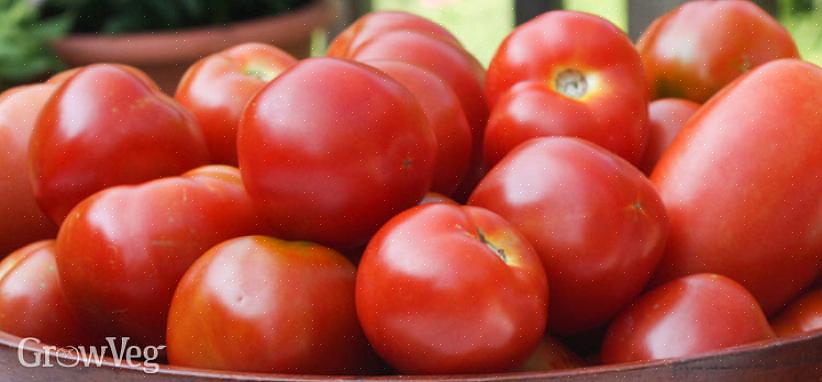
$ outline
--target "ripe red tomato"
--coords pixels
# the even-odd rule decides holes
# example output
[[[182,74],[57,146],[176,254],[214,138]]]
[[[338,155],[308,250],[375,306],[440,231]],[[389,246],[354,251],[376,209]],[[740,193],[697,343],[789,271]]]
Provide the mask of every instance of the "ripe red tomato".
[[[533,137],[560,135],[579,137],[593,142],[636,164],[641,159],[647,139],[647,86],[640,58],[627,36],[613,24],[597,16],[569,11],[555,11],[547,13],[520,26],[504,40],[490,64],[485,81],[487,99],[493,110],[485,134],[484,152],[486,164],[492,165],[519,144]]]
[[[457,205],[458,203],[446,196],[435,192],[428,192],[419,204],[419,205],[432,204],[440,203],[453,205]]]
[[[579,368],[585,366],[585,362],[577,355],[556,338],[546,335],[540,343],[537,349],[525,363],[516,371],[529,372],[534,372]]]
[[[642,296],[630,307],[616,318],[609,328],[601,349],[602,361],[606,363],[623,363],[689,356],[758,341],[772,339],[774,335],[763,312],[752,295],[743,287],[729,278],[714,274],[696,274],[674,280]]]
[[[203,131],[209,150],[212,161],[237,166],[236,137],[240,118],[247,103],[260,89],[283,71],[297,62],[294,57],[273,46],[257,43],[245,43],[203,58],[189,68],[180,83],[175,95],[176,100],[190,111]]]
[[[723,274],[741,283],[756,297],[767,314],[775,312],[812,283],[822,270],[822,137],[819,130],[822,125],[822,68],[796,60],[779,60],[760,66],[713,97],[686,125],[660,160],[651,177],[664,202],[671,222],[671,233],[656,277],[658,283],[684,275],[702,272]]]
[[[258,233],[263,230],[258,223],[251,200],[243,188],[238,169],[210,166],[179,177],[165,178],[134,186],[120,186],[107,189],[83,201],[69,215],[58,233],[56,259],[62,283],[69,301],[82,319],[107,336],[128,336],[143,345],[163,344],[168,310],[175,286],[189,266],[210,247],[229,238]]]
[[[796,301],[792,303],[777,316],[772,322],[773,329],[781,337],[785,337],[816,332],[822,330],[822,288],[805,294]]]
[[[315,374],[363,373],[370,351],[357,319],[354,302],[355,268],[347,259],[334,250],[306,242],[288,242],[262,236],[250,236],[229,240],[210,249],[185,273],[174,295],[168,321],[168,352],[170,363],[184,366],[238,371]]]
[[[648,143],[642,161],[638,167],[646,174],[650,174],[664,151],[668,148],[678,133],[693,114],[698,110],[701,105],[688,100],[672,98],[666,98],[651,102],[649,106],[649,134]]]
[[[144,78],[134,74],[137,69],[124,69],[122,65],[94,64],[76,71],[63,81],[43,109],[31,138],[30,157],[35,196],[40,206],[53,221],[60,223],[77,203],[95,192],[111,186],[136,183],[165,176],[175,175],[208,162],[208,152],[201,132],[189,114],[173,100],[159,92],[154,84],[146,83]]]
[[[494,167],[478,186],[469,200],[469,204],[489,209],[512,223],[534,246],[542,261],[551,286],[551,298],[549,331],[565,335],[580,333],[604,324],[641,293],[662,255],[668,228],[664,207],[652,184],[631,164],[610,152],[583,140],[565,137],[537,138],[519,146]]]
[[[548,299],[547,281],[538,257],[524,237],[499,216],[481,208],[438,204],[431,204],[410,209],[391,219],[370,242],[361,260],[357,276],[356,295],[357,313],[366,335],[378,354],[401,373],[472,373],[510,370],[520,365],[534,351],[545,329]]]
[[[346,60],[327,58],[303,60],[270,83],[253,99],[245,111],[238,138],[238,154],[244,182],[251,196],[255,198],[281,236],[290,240],[309,240],[344,249],[363,244],[391,216],[418,203],[431,186],[436,152],[436,139],[418,102],[407,89],[376,69]]]
[[[5,173],[0,179],[0,258],[26,244],[34,241],[54,237],[58,228],[40,209],[36,202],[30,181],[30,173],[28,162],[29,140],[37,118],[44,105],[54,92],[55,86],[47,84],[16,87],[0,94],[0,140],[4,148],[0,151],[0,165]]]
[[[431,190],[437,192],[448,195],[452,194],[464,178],[467,172],[472,152],[472,133],[456,95],[448,85],[433,73],[412,65],[397,61],[378,60],[365,63],[382,71],[410,90],[422,107],[437,140],[438,148],[436,155],[434,174]]]
[[[432,21],[416,15],[404,12],[388,11],[371,12],[361,17],[337,36],[330,44],[327,51],[327,56],[345,58],[355,51],[364,43],[385,33],[401,30],[410,31],[418,33],[447,42],[458,47],[462,47],[457,39],[446,29]]]
[[[66,346],[88,345],[94,343],[93,335],[86,331],[67,300],[60,283],[55,262],[55,249],[53,240],[45,240],[28,245],[14,252],[0,262],[0,330],[22,337],[34,337],[46,344]]]
[[[752,2],[741,0],[721,1],[690,1],[655,20],[640,38],[637,47],[641,55],[654,98],[674,97],[689,99],[701,103],[706,101],[719,90],[740,75],[766,62],[781,58],[799,58],[799,52],[789,33],[771,16]]]

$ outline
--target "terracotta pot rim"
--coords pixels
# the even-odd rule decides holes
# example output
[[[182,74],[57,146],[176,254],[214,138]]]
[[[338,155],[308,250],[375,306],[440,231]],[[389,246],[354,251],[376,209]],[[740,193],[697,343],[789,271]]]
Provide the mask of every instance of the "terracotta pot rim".
[[[267,43],[282,47],[288,47],[295,44],[315,29],[329,25],[335,17],[336,7],[332,0],[313,0],[303,6],[288,12],[226,24],[173,30],[150,31],[118,35],[105,35],[94,33],[70,35],[54,41],[52,45],[59,56],[71,65],[81,65],[96,62],[117,62],[134,65],[160,65],[189,62],[211,53],[243,42],[252,41]]]

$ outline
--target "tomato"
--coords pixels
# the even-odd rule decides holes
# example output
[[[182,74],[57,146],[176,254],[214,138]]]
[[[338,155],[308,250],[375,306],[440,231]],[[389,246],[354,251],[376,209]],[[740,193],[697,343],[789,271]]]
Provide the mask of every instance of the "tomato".
[[[674,97],[689,99],[702,104],[720,89],[742,74],[766,62],[781,58],[799,58],[799,52],[789,33],[772,17],[753,2],[741,0],[721,1],[690,1],[660,17],[642,34],[637,45],[642,58],[654,98]]]
[[[471,157],[472,133],[456,95],[447,84],[434,74],[418,67],[398,61],[379,60],[364,62],[384,72],[411,91],[419,102],[437,139],[438,147],[433,182],[431,187],[432,191],[449,195],[453,193],[466,175]]]
[[[407,89],[376,69],[346,60],[327,58],[317,58],[302,61],[281,75],[260,91],[245,110],[238,137],[238,154],[244,182],[249,192],[277,228],[278,236],[290,240],[308,240],[343,249],[363,244],[391,216],[418,203],[429,189],[432,181],[437,142],[420,105]]]
[[[427,193],[419,204],[419,205],[432,204],[440,203],[454,205],[458,204],[453,200],[444,195],[434,192]]]
[[[489,167],[498,161],[518,144],[535,137],[560,135],[579,137],[593,142],[610,150],[634,164],[640,161],[647,139],[647,86],[640,58],[627,36],[613,24],[597,16],[569,11],[556,11],[546,13],[518,27],[504,40],[491,62],[486,77],[486,95],[492,111],[485,134],[484,156]]]
[[[210,249],[186,271],[174,295],[168,321],[168,356],[171,364],[212,369],[261,372],[315,374],[362,373],[363,357],[369,355],[369,348],[358,322],[354,305],[355,267],[344,257],[334,250],[306,242],[288,242],[264,236],[250,236],[229,240]]]
[[[4,176],[0,177],[0,258],[26,244],[34,241],[54,237],[58,228],[40,209],[35,199],[29,177],[28,155],[29,139],[40,111],[53,93],[55,85],[41,84],[14,88],[0,94],[0,141],[3,145],[3,150],[0,150],[0,165],[4,170]]]
[[[163,344],[168,310],[176,284],[191,264],[210,247],[229,238],[262,232],[264,227],[260,226],[250,198],[244,190],[237,169],[222,167],[206,167],[180,177],[165,178],[138,185],[113,187],[100,192],[83,201],[69,215],[58,233],[56,262],[67,298],[83,320],[107,336],[128,336],[138,343],[146,345]]]
[[[671,224],[671,232],[666,251],[655,277],[657,284],[687,274],[703,272],[723,274],[743,284],[757,299],[767,314],[775,312],[812,283],[822,270],[822,137],[820,130],[822,123],[822,68],[797,60],[779,60],[760,66],[712,98],[686,125],[660,160],[651,177],[666,206]]]
[[[154,84],[146,83],[144,78],[134,74],[137,69],[125,69],[121,65],[95,64],[76,71],[63,81],[43,109],[31,138],[30,155],[34,193],[39,205],[53,221],[60,223],[75,205],[95,192],[111,186],[137,183],[165,176],[175,175],[208,162],[208,154],[202,134],[190,115],[170,98],[159,92]]]
[[[678,133],[691,116],[699,109],[700,105],[689,100],[670,98],[656,100],[650,103],[649,108],[649,137],[647,146],[644,154],[643,159],[638,167],[646,174],[650,174],[664,151],[668,148]]]
[[[786,337],[815,332],[822,330],[822,288],[814,291],[807,293],[791,304],[772,320],[772,324],[774,331],[781,337]]]
[[[661,201],[649,180],[628,162],[597,146],[579,139],[564,137],[536,138],[519,146],[489,172],[470,197],[469,204],[489,209],[510,222],[533,244],[542,261],[551,286],[551,298],[549,331],[564,335],[580,333],[603,325],[641,292],[650,278],[662,254],[667,233],[667,218]]]
[[[585,363],[579,356],[572,351],[556,338],[547,335],[540,343],[537,349],[525,363],[516,371],[531,372],[545,371],[569,369],[584,367]]]
[[[742,286],[729,278],[714,274],[696,274],[677,279],[655,289],[644,295],[614,320],[608,330],[601,349],[602,361],[606,363],[620,363],[690,356],[758,341],[773,339],[774,335],[763,312],[752,295]]]
[[[209,150],[212,161],[237,166],[236,137],[240,118],[247,103],[260,89],[283,71],[297,62],[295,58],[273,46],[257,43],[246,43],[215,53],[200,60],[187,70],[178,87],[175,97],[178,102],[190,111],[203,131]]]
[[[523,236],[499,216],[481,208],[439,204],[431,204],[410,209],[391,219],[369,243],[359,265],[356,288],[356,303],[357,313],[366,335],[378,354],[401,373],[469,373],[503,371],[517,367],[534,351],[545,329],[548,299],[547,281],[538,257]]]
[[[401,30],[415,32],[447,42],[458,47],[462,46],[448,30],[436,23],[420,16],[404,12],[390,11],[379,11],[369,13],[361,17],[337,36],[328,47],[327,55],[333,57],[347,57],[364,43],[385,33]]]
[[[47,344],[62,346],[94,344],[93,336],[85,330],[66,298],[58,277],[55,261],[55,248],[53,240],[44,240],[26,246],[14,252],[0,262],[0,330],[21,337],[34,337]]]

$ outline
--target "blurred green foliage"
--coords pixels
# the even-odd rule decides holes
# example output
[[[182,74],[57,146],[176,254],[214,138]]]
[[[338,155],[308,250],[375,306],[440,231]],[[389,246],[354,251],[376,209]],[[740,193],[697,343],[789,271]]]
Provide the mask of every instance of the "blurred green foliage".
[[[0,90],[15,84],[37,79],[45,73],[62,68],[62,64],[48,47],[48,42],[63,35],[68,31],[70,23],[66,17],[57,17],[47,20],[40,20],[38,11],[28,1],[18,0],[0,0]]]

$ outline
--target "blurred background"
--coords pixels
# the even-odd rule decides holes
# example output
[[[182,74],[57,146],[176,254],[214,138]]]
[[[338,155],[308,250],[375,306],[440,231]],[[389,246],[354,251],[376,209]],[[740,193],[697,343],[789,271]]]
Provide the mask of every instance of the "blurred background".
[[[0,0],[0,89],[23,83],[41,80],[64,68],[100,61],[127,63],[148,70],[160,82],[172,83],[190,63],[200,57],[241,42],[256,41],[272,43],[298,56],[322,55],[327,41],[362,14],[372,10],[402,10],[422,15],[440,23],[452,31],[481,62],[487,65],[499,43],[515,26],[547,10],[563,8],[590,12],[609,19],[635,39],[654,18],[684,2],[678,0],[140,0]],[[777,17],[793,35],[805,59],[822,65],[822,0],[772,0],[756,2]]]

